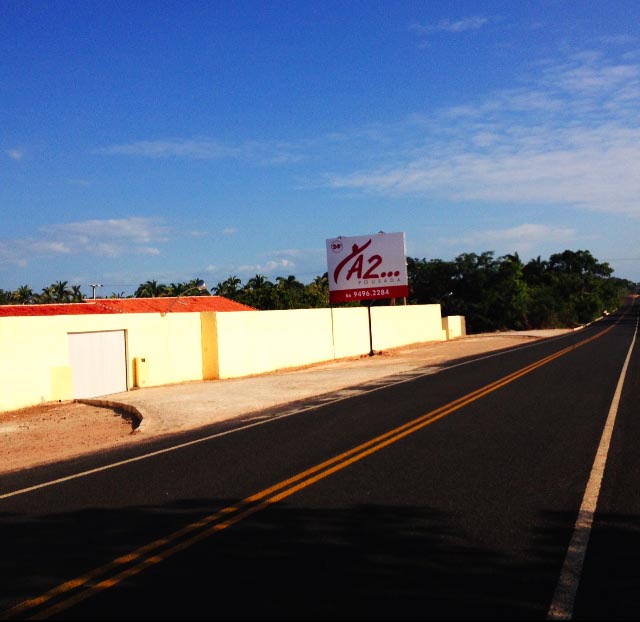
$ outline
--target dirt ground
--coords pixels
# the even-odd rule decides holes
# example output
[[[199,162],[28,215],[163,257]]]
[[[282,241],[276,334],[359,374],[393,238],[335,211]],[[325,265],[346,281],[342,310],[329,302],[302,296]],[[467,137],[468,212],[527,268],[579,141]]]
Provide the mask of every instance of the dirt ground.
[[[110,409],[72,402],[45,404],[8,412],[0,413],[0,474],[79,455],[101,449],[117,447],[137,440],[132,421],[123,413]]]

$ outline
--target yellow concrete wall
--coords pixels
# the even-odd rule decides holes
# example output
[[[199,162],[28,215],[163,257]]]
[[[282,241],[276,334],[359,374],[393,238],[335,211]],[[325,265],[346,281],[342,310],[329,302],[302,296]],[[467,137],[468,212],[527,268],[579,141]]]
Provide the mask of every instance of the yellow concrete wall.
[[[70,399],[73,394],[73,370],[71,365],[51,367],[51,390],[50,401],[65,401]]]
[[[254,312],[170,313],[163,317],[160,313],[38,317],[0,317],[0,412],[49,401],[72,399],[72,372],[69,359],[68,333],[124,330],[126,338],[127,386],[133,389],[135,380],[142,378],[142,386],[154,386],[194,380],[239,377],[368,353],[370,349],[367,308],[349,308]],[[373,346],[375,351],[421,342],[442,340],[464,335],[464,317],[449,318],[443,324],[439,305],[371,307]],[[144,363],[136,375],[136,361]]]
[[[219,378],[229,378],[262,373],[279,369],[301,366],[321,361],[331,360],[333,356],[330,309],[308,309],[310,310],[217,312],[217,341]]]
[[[336,308],[332,310],[334,337],[334,358],[343,358],[353,356],[358,356],[364,354],[368,354],[370,350],[369,327],[367,309],[359,307],[351,308]]]
[[[367,309],[360,307],[347,308],[250,312],[216,313],[218,378],[230,378],[262,373],[336,359],[370,353],[369,325]],[[406,306],[372,307],[371,318],[374,351],[398,347],[412,343],[446,340],[446,334],[442,327],[439,305],[410,305]]]
[[[466,325],[465,316],[448,316],[442,318],[442,325],[443,329],[446,333],[446,339],[448,340],[466,336]]]
[[[128,335],[127,340],[127,351],[129,384],[131,388],[134,377],[133,359],[137,357],[145,358],[147,369],[147,386],[153,386],[202,379],[203,368],[202,363],[201,324],[200,313],[170,313],[163,317],[157,313],[147,314],[126,314]]]
[[[430,305],[408,305],[371,307],[373,342],[374,351],[392,348],[414,343],[433,341],[442,341],[446,339],[446,335],[442,329],[440,304]]]
[[[17,409],[26,406],[54,400],[71,398],[55,382],[62,377],[59,371],[51,371],[69,365],[67,337],[60,317],[40,317],[18,318],[0,318],[0,411]]]
[[[213,312],[204,312],[200,314],[201,326],[201,336],[202,380],[211,380],[219,378],[217,326],[217,313]]]
[[[203,379],[203,368],[200,315],[186,313],[161,315],[149,314],[12,317],[0,318],[0,410],[11,410],[44,402],[73,398],[69,364],[68,333],[126,330],[127,372],[127,387],[132,388],[135,376],[134,358],[145,357],[148,367],[147,386]]]

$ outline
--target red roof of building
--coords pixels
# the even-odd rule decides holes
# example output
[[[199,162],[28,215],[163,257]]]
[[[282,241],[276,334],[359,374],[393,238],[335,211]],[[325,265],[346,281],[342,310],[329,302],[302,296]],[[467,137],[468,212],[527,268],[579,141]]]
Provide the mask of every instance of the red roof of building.
[[[245,311],[254,311],[254,308],[234,301],[221,296],[185,296],[183,297],[159,297],[153,298],[89,299],[79,303],[47,304],[15,305],[0,305],[0,317],[77,315],[131,313],[173,313],[218,311],[222,312]]]

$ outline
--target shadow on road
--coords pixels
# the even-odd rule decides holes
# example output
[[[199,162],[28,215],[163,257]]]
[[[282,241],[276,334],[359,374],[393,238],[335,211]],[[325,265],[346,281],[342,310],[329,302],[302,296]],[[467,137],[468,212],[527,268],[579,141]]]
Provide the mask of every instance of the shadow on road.
[[[335,510],[299,509],[280,504],[269,508],[192,546],[59,614],[63,619],[399,619],[494,619],[499,618],[544,619],[574,517],[566,515],[546,516],[544,530],[531,534],[527,549],[509,553],[469,543],[464,534],[451,528],[450,516],[427,508],[366,506]],[[217,503],[201,500],[163,506],[110,510],[103,509],[25,519],[4,515],[1,520],[2,546],[2,610],[19,601],[38,595],[67,580],[71,579],[233,503],[228,500]]]

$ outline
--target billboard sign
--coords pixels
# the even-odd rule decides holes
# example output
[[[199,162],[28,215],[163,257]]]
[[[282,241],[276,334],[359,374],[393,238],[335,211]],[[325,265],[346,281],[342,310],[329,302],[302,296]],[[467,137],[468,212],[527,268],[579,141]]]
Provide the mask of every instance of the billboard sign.
[[[380,233],[372,235],[348,237],[340,237],[326,240],[330,303],[408,297],[408,285],[404,233]]]

